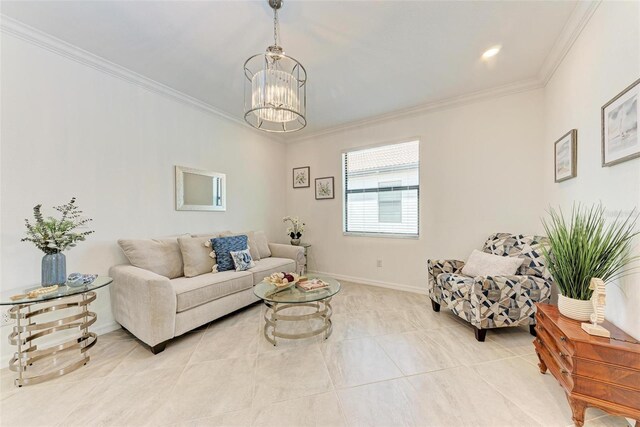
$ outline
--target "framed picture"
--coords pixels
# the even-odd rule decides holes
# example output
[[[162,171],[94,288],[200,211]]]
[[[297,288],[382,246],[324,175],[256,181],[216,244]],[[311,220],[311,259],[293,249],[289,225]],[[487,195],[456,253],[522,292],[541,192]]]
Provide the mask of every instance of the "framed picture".
[[[293,168],[293,188],[306,188],[310,187],[310,167],[301,167],[297,168]]]
[[[601,119],[602,125],[602,167],[611,166],[640,156],[640,140],[638,134],[638,125],[639,117],[638,102],[640,91],[640,79],[638,79],[610,101],[602,107]]]
[[[577,129],[572,129],[555,142],[554,147],[554,152],[555,182],[558,183],[577,176]]]
[[[315,196],[316,200],[330,199],[334,199],[334,177],[324,177],[320,178],[315,178]]]

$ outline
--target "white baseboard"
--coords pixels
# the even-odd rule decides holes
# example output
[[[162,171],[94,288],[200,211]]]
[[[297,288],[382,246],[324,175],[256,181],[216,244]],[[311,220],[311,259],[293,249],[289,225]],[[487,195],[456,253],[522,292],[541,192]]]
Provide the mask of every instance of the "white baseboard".
[[[94,332],[98,335],[102,335],[116,330],[120,328],[119,324],[115,322],[111,322],[103,325],[99,325],[95,328],[91,328],[90,331]],[[0,367],[8,367],[10,359],[13,357],[14,351],[12,351],[5,354],[4,353],[0,359]],[[42,343],[48,345],[48,342]],[[16,350],[14,346],[12,350]]]
[[[312,274],[325,275],[336,279],[372,286],[380,287],[397,290],[427,295],[428,292],[426,288],[422,288],[403,284],[379,281],[375,280],[339,274],[316,271],[308,271]]]

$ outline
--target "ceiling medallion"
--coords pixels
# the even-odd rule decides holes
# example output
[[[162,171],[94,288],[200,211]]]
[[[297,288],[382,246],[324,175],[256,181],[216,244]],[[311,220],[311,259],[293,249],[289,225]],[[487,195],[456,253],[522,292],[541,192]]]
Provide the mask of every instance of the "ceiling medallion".
[[[297,131],[303,129],[306,125],[306,88],[307,74],[305,68],[295,59],[286,55],[279,43],[279,31],[278,10],[283,6],[283,0],[268,0],[269,5],[274,11],[274,44],[268,47],[265,53],[253,55],[244,63],[244,73],[246,78],[244,86],[244,119],[252,126],[263,131],[284,133]]]

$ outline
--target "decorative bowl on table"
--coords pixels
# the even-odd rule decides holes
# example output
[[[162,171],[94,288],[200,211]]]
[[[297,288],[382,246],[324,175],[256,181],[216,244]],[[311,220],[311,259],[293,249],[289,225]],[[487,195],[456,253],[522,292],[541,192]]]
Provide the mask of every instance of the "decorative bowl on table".
[[[286,287],[296,283],[301,277],[297,274],[292,272],[288,273],[282,272],[276,272],[265,278],[265,281],[279,288]]]

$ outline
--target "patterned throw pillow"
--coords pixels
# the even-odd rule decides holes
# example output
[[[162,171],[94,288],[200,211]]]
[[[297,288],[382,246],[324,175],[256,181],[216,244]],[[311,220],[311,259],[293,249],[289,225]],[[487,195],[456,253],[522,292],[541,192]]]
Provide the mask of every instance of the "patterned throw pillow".
[[[242,251],[248,249],[248,239],[246,235],[237,236],[223,237],[211,239],[213,249],[216,255],[217,263],[217,270],[221,272],[222,271],[234,270],[234,264],[230,252],[233,251]]]
[[[236,271],[244,271],[249,269],[255,267],[255,263],[254,263],[249,249],[239,251],[231,251],[230,254],[233,260],[234,265]]]

